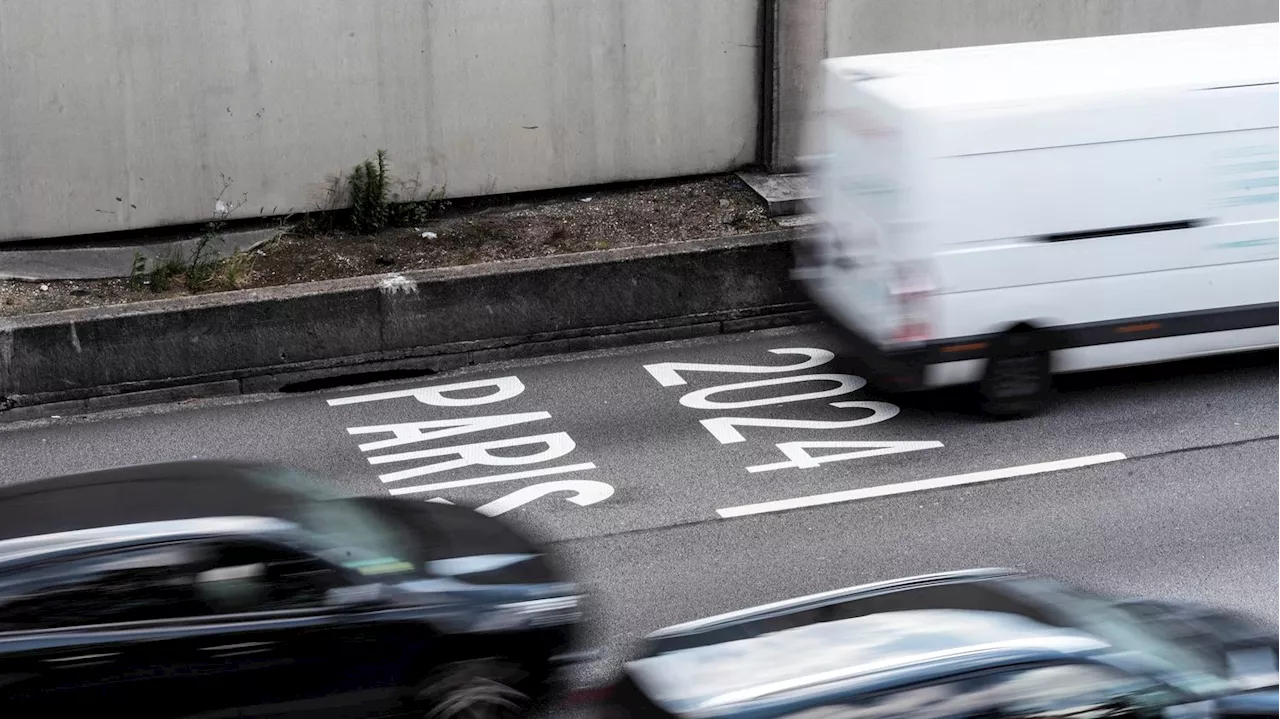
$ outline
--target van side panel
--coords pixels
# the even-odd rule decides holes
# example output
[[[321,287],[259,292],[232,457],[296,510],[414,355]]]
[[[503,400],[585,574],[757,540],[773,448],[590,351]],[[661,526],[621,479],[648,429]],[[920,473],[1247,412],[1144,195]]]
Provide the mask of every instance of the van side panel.
[[[1244,133],[1207,134],[946,158],[936,161],[935,168],[945,189],[937,198],[935,219],[940,225],[943,252],[974,245],[991,246],[1055,235],[1187,221],[1215,220],[1220,211],[1231,208],[1213,206],[1215,194],[1226,194],[1215,186],[1215,152],[1265,141],[1261,130]],[[1069,276],[1080,268],[1073,266],[1047,269]],[[1057,249],[1041,242],[1039,246],[1045,251]]]
[[[948,108],[938,126],[938,156],[964,156],[1166,137],[1253,130],[1276,126],[1278,113],[1275,80],[1268,84],[1170,92],[1146,90],[1115,96],[1104,96],[1074,99],[1071,103],[1046,101],[1041,103],[994,107]]]
[[[1275,303],[1280,295],[1280,245],[1277,241],[1277,151],[1275,128],[939,159],[935,170],[944,180],[938,224],[957,231],[939,245],[938,266],[943,292],[939,312],[942,337],[963,337],[995,333],[1018,321],[1057,327],[1131,318]],[[1059,359],[1062,371],[1158,361],[1165,352],[1170,358],[1276,344],[1275,327],[1066,350]],[[1185,222],[1187,228],[1159,230],[1160,224]],[[1090,237],[1071,235],[1093,230],[1103,234]]]

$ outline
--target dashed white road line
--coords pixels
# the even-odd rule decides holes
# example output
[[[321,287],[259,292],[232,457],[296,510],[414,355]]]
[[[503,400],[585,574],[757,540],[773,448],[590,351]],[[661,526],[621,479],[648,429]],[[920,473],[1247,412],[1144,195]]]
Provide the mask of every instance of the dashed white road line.
[[[1118,452],[1102,454],[929,479],[864,488],[718,509],[717,514],[722,518],[729,518],[785,511],[800,508],[847,502],[986,482],[1058,471],[1124,460],[1126,455]]]

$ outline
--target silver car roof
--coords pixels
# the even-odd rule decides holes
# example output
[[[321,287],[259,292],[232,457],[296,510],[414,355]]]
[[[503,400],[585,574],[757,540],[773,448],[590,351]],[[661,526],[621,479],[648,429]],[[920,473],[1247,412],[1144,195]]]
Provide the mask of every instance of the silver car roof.
[[[1030,654],[1063,656],[1091,654],[1109,649],[1110,645],[1091,634],[1042,624],[1026,617],[1000,612],[968,610],[933,609],[896,611],[806,625],[742,639],[689,648],[631,661],[627,672],[653,698],[673,712],[694,714],[787,692],[926,667],[952,661],[981,663]]]
[[[813,606],[837,603],[885,591],[940,584],[957,581],[972,581],[1026,575],[1022,571],[1008,568],[989,567],[957,570],[918,575],[852,586],[760,605],[664,627],[647,635],[648,640],[657,640],[697,632],[720,626],[753,619],[759,617],[798,611]]]

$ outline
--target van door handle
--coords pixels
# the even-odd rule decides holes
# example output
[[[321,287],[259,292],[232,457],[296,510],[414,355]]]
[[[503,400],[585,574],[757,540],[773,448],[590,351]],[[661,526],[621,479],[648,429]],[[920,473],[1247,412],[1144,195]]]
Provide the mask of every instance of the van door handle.
[[[90,653],[44,659],[43,663],[59,669],[66,668],[79,668],[97,666],[110,663],[120,656],[120,652],[104,652],[102,653]]]
[[[853,258],[843,255],[839,255],[834,259],[834,263],[838,268],[846,270],[856,269],[860,264]]]
[[[260,654],[268,652],[275,646],[275,642],[241,642],[201,647],[200,651],[218,658]]]

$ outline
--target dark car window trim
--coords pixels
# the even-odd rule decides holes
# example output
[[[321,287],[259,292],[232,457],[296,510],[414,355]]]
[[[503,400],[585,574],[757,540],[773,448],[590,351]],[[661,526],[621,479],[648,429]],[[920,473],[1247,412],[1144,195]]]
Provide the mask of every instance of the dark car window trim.
[[[202,541],[203,537],[183,537],[158,539],[152,538],[102,546],[80,547],[70,547],[36,557],[29,558],[10,563],[0,564],[0,580],[22,572],[41,571],[58,566],[107,558],[120,554],[179,545],[189,545]]]
[[[108,623],[80,624],[49,628],[28,628],[8,630],[0,629],[0,637],[7,639],[26,635],[39,636],[85,633],[143,632],[154,631],[158,633],[169,630],[188,629],[204,625],[215,626],[227,624],[244,625],[315,616],[333,616],[336,620],[338,616],[333,607],[325,606],[310,607],[230,614],[213,614],[171,618]]]
[[[253,533],[231,535],[199,534],[160,538],[152,537],[126,540],[105,545],[85,546],[73,546],[52,551],[48,553],[7,563],[0,563],[0,580],[21,572],[40,571],[63,564],[68,564],[110,557],[117,554],[160,548],[177,545],[188,546],[206,546],[212,542],[237,541],[255,542],[305,553],[311,550],[308,544],[289,534],[276,534],[266,535]]]
[[[313,560],[334,571],[346,584],[353,585],[371,583],[371,579],[358,571],[333,561],[314,551],[315,547],[295,537],[265,537],[257,535],[186,537],[104,548],[81,548],[72,553],[44,557],[28,562],[7,566],[0,565],[0,581],[8,580],[24,582],[23,573],[56,573],[60,566],[71,570],[74,565],[101,559],[106,561],[116,555],[175,546],[182,546],[196,549],[196,560],[191,566],[198,566],[201,561],[199,551],[210,549],[213,545],[225,543],[241,543],[294,552]],[[33,577],[31,581],[39,581]]]

